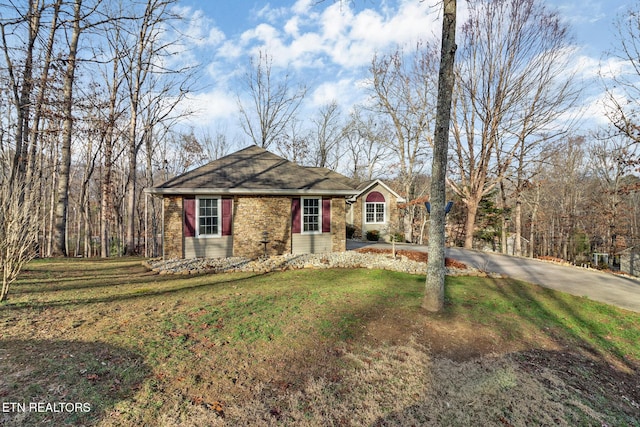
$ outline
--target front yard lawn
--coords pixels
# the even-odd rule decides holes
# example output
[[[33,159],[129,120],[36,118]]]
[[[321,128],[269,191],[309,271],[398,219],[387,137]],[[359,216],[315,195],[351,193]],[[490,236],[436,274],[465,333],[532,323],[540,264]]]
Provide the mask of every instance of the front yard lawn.
[[[236,425],[386,425],[516,425],[640,425],[640,314],[512,280],[471,277],[447,277],[446,311],[434,315],[420,309],[425,277],[369,269],[302,270],[263,274],[240,273],[192,276],[160,276],[147,271],[138,259],[125,258],[108,260],[38,260],[29,264],[0,308],[0,425],[163,425],[167,426]]]

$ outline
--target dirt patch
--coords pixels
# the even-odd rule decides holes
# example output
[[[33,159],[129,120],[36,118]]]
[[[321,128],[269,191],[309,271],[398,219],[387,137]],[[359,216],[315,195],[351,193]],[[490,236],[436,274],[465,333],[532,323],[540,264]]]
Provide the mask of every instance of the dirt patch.
[[[466,322],[453,322],[442,324],[438,322],[431,322],[423,328],[420,338],[421,342],[427,347],[432,355],[436,357],[446,358],[455,361],[461,362],[492,354],[503,354],[517,347],[512,344],[506,343],[495,334],[484,329],[479,329],[470,325]]]

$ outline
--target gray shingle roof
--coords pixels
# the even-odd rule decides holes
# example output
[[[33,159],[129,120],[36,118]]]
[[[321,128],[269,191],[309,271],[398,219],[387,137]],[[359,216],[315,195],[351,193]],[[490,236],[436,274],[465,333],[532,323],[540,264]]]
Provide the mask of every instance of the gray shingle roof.
[[[326,177],[340,182],[352,188],[356,189],[359,185],[358,181],[343,175],[330,169],[323,167],[305,167]]]
[[[254,145],[233,153],[169,180],[158,186],[145,190],[153,194],[285,194],[354,195],[354,188],[341,179],[337,179],[331,174],[322,174],[312,168],[307,168],[296,164],[274,154],[260,147]]]

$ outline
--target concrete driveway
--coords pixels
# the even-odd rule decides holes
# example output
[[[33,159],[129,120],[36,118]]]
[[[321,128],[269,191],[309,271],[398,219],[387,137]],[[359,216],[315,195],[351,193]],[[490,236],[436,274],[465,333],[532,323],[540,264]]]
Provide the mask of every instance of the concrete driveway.
[[[506,276],[547,287],[578,296],[584,296],[590,299],[614,305],[631,311],[640,312],[640,281],[630,278],[578,267],[558,265],[534,259],[496,254],[458,248],[447,248],[447,256],[460,261],[470,266],[484,271],[502,274]],[[364,246],[371,247],[390,248],[391,245],[383,243],[367,244],[369,243],[350,241],[347,246],[348,250]],[[411,250],[427,251],[427,247],[403,244],[396,247]]]

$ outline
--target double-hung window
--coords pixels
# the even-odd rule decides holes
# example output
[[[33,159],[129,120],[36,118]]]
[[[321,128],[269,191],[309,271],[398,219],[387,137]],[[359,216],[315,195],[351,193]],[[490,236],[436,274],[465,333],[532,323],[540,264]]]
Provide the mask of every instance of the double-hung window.
[[[369,193],[366,199],[365,204],[365,223],[380,224],[385,222],[385,198],[380,192],[374,191]]]
[[[384,211],[385,203],[366,203],[366,223],[384,223],[385,214]]]
[[[321,233],[322,227],[321,220],[322,222],[322,201],[318,198],[302,198],[302,232],[311,234],[314,233]]]
[[[197,199],[197,213],[198,215],[197,222],[198,227],[197,232],[198,237],[216,237],[221,235],[221,213],[220,198],[215,198],[203,197]]]

